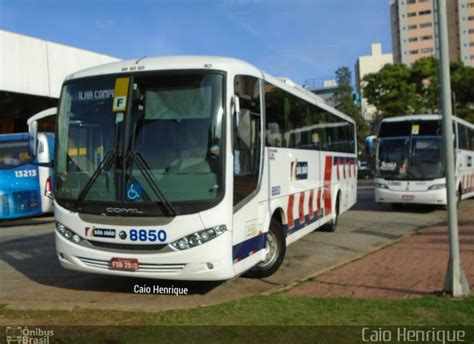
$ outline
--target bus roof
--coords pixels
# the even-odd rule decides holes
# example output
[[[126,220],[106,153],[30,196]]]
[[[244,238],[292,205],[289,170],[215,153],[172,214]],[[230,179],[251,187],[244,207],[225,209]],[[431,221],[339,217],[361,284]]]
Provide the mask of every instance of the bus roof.
[[[383,119],[381,123],[386,122],[396,122],[412,120],[441,120],[442,116],[439,114],[420,114],[416,115],[412,115],[400,116],[391,117]],[[461,123],[469,127],[470,127],[474,128],[474,124],[455,116],[453,116],[453,120]]]
[[[28,140],[28,133],[13,133],[11,134],[0,134],[0,142],[18,141],[27,140]]]
[[[386,118],[383,119],[382,122],[397,122],[401,121],[422,120],[437,120],[441,119],[441,115],[431,114],[420,114],[418,115],[412,115],[398,116]]]
[[[299,85],[286,78],[276,78],[262,71],[256,67],[244,61],[235,58],[212,56],[193,56],[167,56],[147,57],[104,64],[79,71],[68,76],[65,80],[103,75],[136,72],[167,70],[173,70],[206,69],[227,71],[236,74],[242,74],[262,78],[266,81],[280,88],[344,119],[352,123],[355,123],[350,117],[335,109],[330,106],[320,97]]]

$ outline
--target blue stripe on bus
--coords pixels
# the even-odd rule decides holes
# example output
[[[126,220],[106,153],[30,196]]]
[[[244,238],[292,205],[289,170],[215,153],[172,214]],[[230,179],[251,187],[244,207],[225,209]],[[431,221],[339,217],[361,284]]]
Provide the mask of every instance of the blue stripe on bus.
[[[266,243],[267,233],[263,233],[259,235],[237,244],[233,246],[233,257],[234,263],[238,261],[242,260],[248,257],[254,253],[264,248]]]
[[[302,224],[299,219],[300,218],[295,219],[294,221],[294,225],[290,230],[286,224],[284,227],[287,236],[294,234],[296,232],[317,221],[319,218],[317,211],[313,211],[313,217],[314,218],[310,219],[309,215],[305,215],[305,220]]]
[[[234,263],[235,263],[244,259],[264,248],[266,243],[267,233],[264,233],[237,244],[233,246],[233,259]],[[310,218],[309,215],[305,215],[305,219],[304,223],[300,223],[299,218],[295,219],[293,228],[289,230],[287,225],[283,225],[286,236],[293,234],[320,219],[316,210],[313,214],[313,218]]]

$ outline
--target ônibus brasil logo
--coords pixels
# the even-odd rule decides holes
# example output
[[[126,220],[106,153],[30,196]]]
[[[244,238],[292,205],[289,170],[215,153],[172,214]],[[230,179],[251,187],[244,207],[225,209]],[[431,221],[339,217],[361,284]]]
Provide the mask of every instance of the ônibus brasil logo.
[[[54,330],[45,330],[40,328],[30,329],[27,327],[6,327],[6,336],[7,344],[50,344],[50,337],[54,336]]]

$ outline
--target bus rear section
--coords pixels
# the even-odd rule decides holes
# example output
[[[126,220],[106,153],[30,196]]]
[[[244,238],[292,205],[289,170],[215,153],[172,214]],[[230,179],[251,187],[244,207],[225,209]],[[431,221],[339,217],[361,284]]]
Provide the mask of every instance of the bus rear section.
[[[379,130],[376,160],[375,201],[379,203],[390,203],[396,205],[407,203],[441,205],[446,205],[446,187],[444,166],[441,154],[442,148],[441,125],[440,116],[430,115],[399,117],[383,120]]]

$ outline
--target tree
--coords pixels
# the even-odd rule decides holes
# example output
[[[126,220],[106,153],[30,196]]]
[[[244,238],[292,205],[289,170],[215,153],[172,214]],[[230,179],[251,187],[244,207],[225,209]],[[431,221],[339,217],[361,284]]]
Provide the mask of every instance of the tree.
[[[474,123],[474,68],[465,66],[459,61],[458,61],[451,64],[451,80],[454,97],[453,102],[455,107],[454,112],[455,115],[471,122]]]
[[[402,64],[395,64],[391,65],[385,65],[379,72],[366,75],[363,80],[365,85],[363,88],[363,94],[369,103],[377,108],[378,113],[384,117],[390,117],[419,112],[421,108],[420,100],[416,96],[416,86],[411,80],[411,74],[409,68]]]
[[[439,108],[438,99],[438,80],[437,73],[438,65],[437,60],[433,57],[428,57],[417,60],[412,66],[410,70],[410,81],[415,84],[417,102],[420,106],[419,112],[420,111],[427,113],[437,113]]]
[[[438,98],[439,87],[438,76],[438,62],[433,56],[417,60],[411,67],[401,64],[385,65],[379,72],[366,75],[363,80],[363,93],[369,104],[374,105],[377,109],[380,116],[385,117],[425,113],[440,113]],[[461,61],[451,62],[451,81],[454,98],[455,114],[460,117],[474,122],[474,75],[474,68],[464,66]]]
[[[357,139],[359,147],[363,147],[364,141],[369,132],[368,123],[363,119],[360,108],[354,104],[353,95],[353,88],[351,84],[352,75],[348,67],[339,67],[336,72],[336,81],[338,86],[332,98],[336,109],[351,117],[355,121],[357,133]]]

